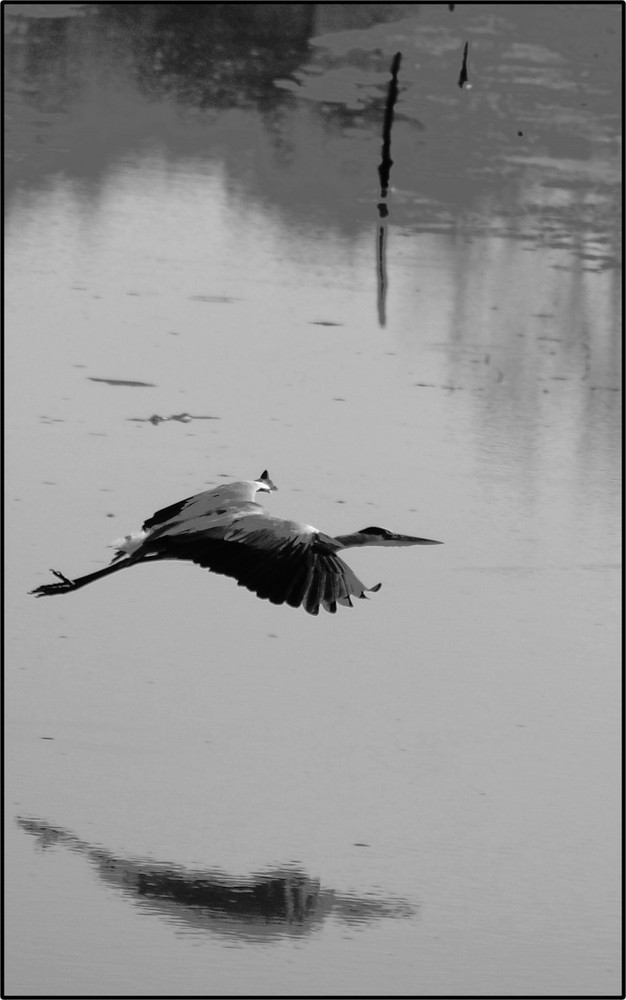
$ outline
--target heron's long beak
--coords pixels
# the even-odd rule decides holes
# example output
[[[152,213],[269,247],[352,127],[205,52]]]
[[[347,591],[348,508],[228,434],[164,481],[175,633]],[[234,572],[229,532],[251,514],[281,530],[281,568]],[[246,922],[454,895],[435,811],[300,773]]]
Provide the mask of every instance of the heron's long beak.
[[[435,540],[412,536],[393,533],[393,537],[389,538],[383,539],[377,544],[394,546],[415,545],[426,545],[443,544],[442,542]]]
[[[348,535],[339,535],[334,538],[343,548],[363,546],[397,546],[441,544],[441,542],[414,536],[404,535],[387,531],[382,534],[370,533],[367,529]]]

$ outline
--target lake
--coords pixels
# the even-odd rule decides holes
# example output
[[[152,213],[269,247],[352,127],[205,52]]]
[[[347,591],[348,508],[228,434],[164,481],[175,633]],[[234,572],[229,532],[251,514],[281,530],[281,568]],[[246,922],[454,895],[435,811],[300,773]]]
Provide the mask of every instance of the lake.
[[[616,4],[19,4],[4,4],[5,33],[6,789],[6,992],[15,996],[619,995],[620,991],[621,233],[621,7]],[[257,477],[265,468],[279,489],[263,500],[271,512],[340,535],[371,525],[441,540],[441,547],[349,551],[346,559],[366,585],[384,584],[369,600],[318,617],[260,600],[231,580],[182,561],[134,568],[56,601],[35,600],[28,591],[52,579],[49,567],[80,576],[107,564],[112,540],[137,529],[156,510],[220,483]],[[388,198],[381,198],[378,170],[392,59],[400,52]]]

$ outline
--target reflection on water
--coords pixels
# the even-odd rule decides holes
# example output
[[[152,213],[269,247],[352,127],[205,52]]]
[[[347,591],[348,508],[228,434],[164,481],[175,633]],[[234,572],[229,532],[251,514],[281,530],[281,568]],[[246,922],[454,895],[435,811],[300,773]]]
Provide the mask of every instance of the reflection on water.
[[[58,761],[19,757],[17,807],[23,816],[63,817],[65,828],[23,819],[22,830],[84,858],[132,922],[137,910],[231,937],[309,935],[277,968],[273,995],[290,994],[289,971],[321,996],[355,992],[488,995],[590,992],[613,979],[612,750],[617,605],[614,588],[620,447],[620,7],[615,4],[6,4],[7,270],[9,351],[11,600],[16,600],[10,672],[20,751],[41,732],[73,737],[77,722],[102,734],[107,753],[83,755],[74,738]],[[353,516],[418,534],[435,523],[448,543],[437,566],[399,559],[386,598],[359,619],[303,636],[304,622],[270,621],[271,605],[242,609],[210,581],[149,575],[63,608],[26,605],[23,594],[42,567],[105,546],[112,507],[132,523],[154,494],[190,495],[217,478],[236,479],[266,465],[281,467],[306,517],[348,531]],[[42,955],[38,987],[65,996],[77,945],[69,925],[52,923],[28,892],[20,896],[20,988]],[[160,951],[159,922],[150,923],[159,954],[140,952],[120,992],[155,993],[145,974],[154,964],[190,996],[206,992],[205,969],[190,971],[180,934],[173,952]],[[380,243],[378,162],[392,57],[400,51],[385,259]],[[161,756],[133,757],[131,736],[154,726],[146,746],[181,745],[196,731],[214,766],[168,754],[166,795]],[[215,994],[258,990],[259,970],[250,948],[235,977],[219,941],[210,959],[225,962]],[[83,971],[96,993],[111,959],[96,916]],[[322,887],[308,870],[328,885],[382,885],[382,896],[351,897]],[[60,875],[50,863],[44,900],[55,907]],[[186,833],[209,829],[206,866],[202,845],[185,846]],[[346,965],[346,938],[363,949],[359,967]],[[379,850],[346,855],[340,845],[374,841]],[[386,922],[410,914],[403,897],[420,900],[419,920]],[[457,86],[466,41],[471,88]],[[377,320],[382,278],[386,295],[384,332]],[[370,927],[372,935],[345,934],[349,921]],[[132,859],[171,856],[187,867]],[[24,880],[39,866],[26,850]],[[120,833],[121,851],[100,850]],[[89,844],[68,831],[91,830]]]
[[[100,178],[140,150],[166,149],[175,159],[201,157],[226,166],[231,192],[268,200],[292,216],[353,232],[365,226],[374,203],[376,157],[392,55],[403,42],[394,148],[395,217],[414,228],[442,230],[461,223],[466,228],[569,249],[599,266],[614,267],[619,257],[619,13],[609,5],[463,5],[451,18],[443,5],[430,5],[427,19],[418,4],[350,5],[318,4],[246,5],[245,16],[236,4],[71,5],[72,16],[38,18],[26,5],[11,4],[7,18],[7,177],[9,193],[61,170],[70,179]],[[457,89],[459,58],[466,39],[471,39],[473,87]]]
[[[42,851],[60,845],[84,856],[105,884],[120,891],[135,904],[188,930],[206,930],[243,941],[250,940],[267,941],[287,933],[308,933],[319,928],[330,915],[340,923],[356,926],[385,918],[405,918],[414,916],[416,909],[401,899],[342,896],[331,889],[322,889],[319,881],[294,867],[254,875],[246,880],[210,870],[194,871],[150,860],[134,860],[118,857],[99,847],[83,841],[69,831],[34,818],[17,818],[19,828],[35,837]]]

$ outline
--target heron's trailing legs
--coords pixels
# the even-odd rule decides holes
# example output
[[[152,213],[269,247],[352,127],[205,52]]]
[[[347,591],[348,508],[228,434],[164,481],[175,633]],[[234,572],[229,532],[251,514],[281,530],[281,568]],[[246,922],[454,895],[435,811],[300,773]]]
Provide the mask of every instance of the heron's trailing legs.
[[[56,593],[67,592],[75,587],[75,585],[73,581],[64,576],[61,572],[51,569],[51,572],[63,582],[61,583],[42,585],[29,593],[39,596],[50,593]]]
[[[50,570],[61,582],[42,585],[29,593],[38,597],[62,594],[74,591],[96,580],[142,561],[151,561],[163,557],[158,554],[153,554],[140,560],[131,558],[111,564],[98,571],[71,580],[57,570]]]

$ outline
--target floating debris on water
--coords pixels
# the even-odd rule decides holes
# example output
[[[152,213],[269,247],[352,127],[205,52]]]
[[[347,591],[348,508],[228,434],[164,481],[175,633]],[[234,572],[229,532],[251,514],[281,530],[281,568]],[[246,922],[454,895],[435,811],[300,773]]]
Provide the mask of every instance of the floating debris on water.
[[[225,304],[234,302],[240,300],[234,297],[215,295],[193,295],[189,296],[189,300]]]
[[[211,415],[191,415],[188,413],[184,412],[179,414],[174,414],[165,417],[158,414],[154,414],[150,417],[146,418],[126,418],[130,421],[137,422],[148,422],[156,426],[162,422],[172,421],[176,421],[184,423],[188,423],[194,420],[218,420],[222,418]]]
[[[133,380],[111,379],[96,377],[87,377],[88,380],[105,383],[111,385],[133,387],[156,387],[155,384],[146,382]]]

